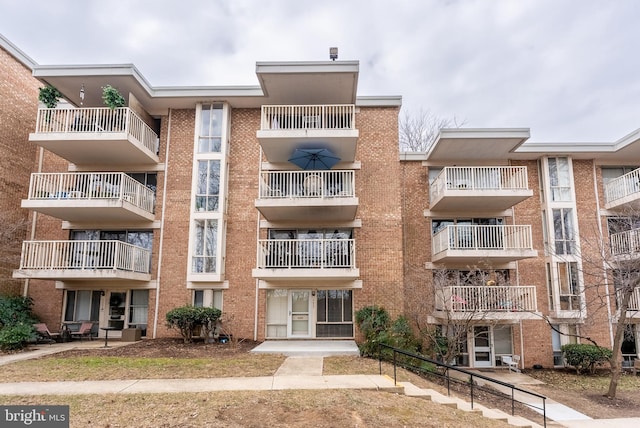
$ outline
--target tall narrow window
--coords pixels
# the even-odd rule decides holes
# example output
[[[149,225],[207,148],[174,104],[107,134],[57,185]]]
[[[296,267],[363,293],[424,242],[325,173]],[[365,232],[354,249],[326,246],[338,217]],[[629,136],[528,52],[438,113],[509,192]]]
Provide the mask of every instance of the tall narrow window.
[[[573,222],[573,210],[570,208],[552,209],[554,227],[555,255],[574,254],[575,250],[575,238]]]
[[[549,158],[548,161],[551,196],[552,201],[571,201],[571,187],[569,165],[568,157],[559,157],[557,158]]]
[[[561,262],[557,264],[558,272],[558,278],[560,289],[559,298],[560,296],[560,310],[580,310],[580,295],[578,271],[578,267],[576,262]]]
[[[220,187],[220,160],[199,160],[197,166],[198,167],[197,174],[196,205],[197,211],[218,211]]]
[[[130,298],[129,317],[129,327],[138,328],[142,329],[142,336],[146,336],[148,309],[148,297],[149,293],[148,290],[131,290]]]
[[[198,153],[218,153],[221,151],[223,106],[220,104],[214,104],[212,105],[203,105],[201,111],[200,129],[199,134],[198,149]]]
[[[192,261],[192,272],[197,273],[216,273],[217,238],[217,233],[218,219],[213,219],[209,220],[195,220],[194,251]]]

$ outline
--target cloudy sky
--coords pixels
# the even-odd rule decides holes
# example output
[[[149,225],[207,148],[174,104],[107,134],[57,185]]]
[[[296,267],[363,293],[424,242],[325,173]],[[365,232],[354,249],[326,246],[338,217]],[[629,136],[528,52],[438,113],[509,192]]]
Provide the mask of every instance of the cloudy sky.
[[[118,1],[62,0],[0,0],[0,32],[39,64],[90,64],[133,63],[153,86],[180,86],[257,85],[255,61],[328,60],[328,47],[337,45],[341,60],[360,60],[359,95],[403,95],[403,111],[415,115],[423,109],[445,118],[455,118],[466,127],[530,127],[533,141],[613,141],[640,127],[640,0],[311,0],[136,0]]]

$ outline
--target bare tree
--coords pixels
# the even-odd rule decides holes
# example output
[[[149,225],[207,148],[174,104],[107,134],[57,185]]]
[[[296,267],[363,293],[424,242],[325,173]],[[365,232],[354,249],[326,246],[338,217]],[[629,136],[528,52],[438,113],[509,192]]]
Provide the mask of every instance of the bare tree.
[[[581,248],[586,250],[576,250],[576,256],[581,262],[579,271],[583,279],[583,283],[578,290],[573,291],[579,300],[578,306],[584,320],[580,331],[574,334],[558,330],[548,314],[540,315],[554,331],[567,336],[573,336],[599,347],[602,346],[588,332],[605,318],[614,327],[613,334],[612,353],[609,359],[610,371],[610,381],[606,397],[616,398],[618,381],[622,372],[622,347],[630,314],[637,314],[640,308],[640,211],[628,210],[608,218],[609,232],[608,240],[597,230],[580,236]],[[612,306],[615,313],[608,314]],[[562,255],[556,255],[557,259],[562,259]],[[548,249],[548,253],[553,253],[553,249]]]
[[[415,152],[426,152],[435,141],[439,133],[441,128],[457,128],[463,126],[464,122],[458,123],[455,117],[452,119],[439,117],[430,110],[421,109],[415,116],[410,112],[404,112],[399,121],[399,137],[400,149],[404,151]]]
[[[507,284],[505,277],[489,269],[473,267],[468,270],[450,270],[442,268],[432,270],[435,299],[432,308],[415,299],[411,303],[415,306],[409,311],[412,315],[412,321],[416,327],[425,349],[431,350],[431,356],[448,364],[455,363],[465,351],[469,335],[474,333],[474,326],[478,325],[487,326],[497,324],[497,320],[490,316],[497,311],[513,311],[516,303],[509,300],[509,296],[502,296],[500,292]],[[481,292],[487,283],[496,287],[491,287],[491,293]]]

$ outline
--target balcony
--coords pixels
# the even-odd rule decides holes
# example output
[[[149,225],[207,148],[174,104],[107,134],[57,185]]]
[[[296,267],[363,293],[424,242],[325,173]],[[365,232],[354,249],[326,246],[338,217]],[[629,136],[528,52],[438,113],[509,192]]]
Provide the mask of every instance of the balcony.
[[[124,280],[147,281],[151,280],[150,269],[151,251],[117,240],[75,240],[71,241],[23,241],[20,269],[13,272],[13,278],[29,278],[63,280],[88,280],[105,281]]]
[[[262,279],[297,280],[353,280],[358,278],[359,274],[355,261],[355,241],[351,239],[312,239],[306,240],[284,239],[276,239],[274,240],[259,240],[258,244],[257,267],[253,272],[253,276]]]
[[[532,319],[536,318],[537,307],[536,286],[449,286],[440,288],[436,291],[435,316],[448,319]]]
[[[634,229],[616,233],[610,236],[610,242],[611,254],[614,260],[618,262],[637,260],[640,256],[640,229]]]
[[[611,180],[604,186],[605,200],[605,208],[616,211],[632,210],[636,210],[640,208],[640,168]]]
[[[108,108],[55,109],[41,108],[38,112],[35,132],[30,134],[29,140],[34,143],[77,165],[153,165],[158,163],[158,136],[133,110],[125,107],[112,110]]]
[[[358,206],[358,199],[355,195],[354,170],[331,170],[327,171],[264,171],[260,173],[259,190],[259,196],[254,205],[268,221],[290,221],[294,220],[325,221],[345,221],[354,220]]]
[[[154,212],[155,196],[153,191],[124,173],[33,173],[31,177],[28,199],[22,201],[22,207],[68,221],[123,222],[154,221]]]
[[[287,162],[296,148],[307,147],[320,147],[329,149],[344,162],[351,162],[355,160],[356,145],[359,133],[355,126],[355,105],[350,104],[342,105],[274,105],[262,106],[260,130],[256,132],[258,140],[268,161],[272,163],[278,163]]]
[[[445,167],[436,178],[430,186],[430,209],[442,211],[500,211],[510,208],[533,195],[533,191],[528,188],[527,167],[494,166],[496,167]]]
[[[498,263],[505,263],[527,258],[537,257],[537,251],[533,249],[531,225],[450,225],[437,232],[432,238],[432,262],[443,262],[475,264],[482,260]]]
[[[636,320],[640,319],[640,288],[636,287],[631,295],[627,309],[627,319],[632,319]],[[616,297],[617,309],[618,307],[617,313],[618,317],[620,315],[619,304],[622,300],[621,291],[617,289]]]

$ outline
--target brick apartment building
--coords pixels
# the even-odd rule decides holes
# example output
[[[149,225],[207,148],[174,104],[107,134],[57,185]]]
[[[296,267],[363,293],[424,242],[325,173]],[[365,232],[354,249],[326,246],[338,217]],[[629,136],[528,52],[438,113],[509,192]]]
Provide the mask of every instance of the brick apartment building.
[[[259,340],[359,338],[353,315],[362,307],[381,304],[394,317],[402,314],[435,325],[469,321],[468,335],[462,339],[459,364],[476,367],[500,365],[500,356],[520,354],[522,366],[560,364],[559,347],[573,338],[553,332],[545,317],[561,332],[587,334],[609,347],[612,342],[612,323],[617,317],[614,294],[604,296],[604,307],[593,307],[595,294],[614,289],[614,283],[597,284],[585,266],[600,255],[601,246],[587,245],[586,236],[597,242],[630,242],[634,237],[632,228],[620,229],[620,213],[638,199],[638,188],[626,185],[638,175],[640,136],[637,132],[610,144],[529,143],[529,129],[445,129],[427,153],[398,153],[399,96],[357,96],[358,61],[257,62],[258,87],[152,87],[132,65],[46,66],[26,62],[1,38],[3,65],[28,81],[28,103],[15,105],[28,116],[19,144],[32,147],[31,178],[22,181],[22,203],[33,219],[13,276],[23,280],[23,292],[34,298],[36,314],[52,326],[89,320],[101,327],[114,327],[114,338],[125,328],[139,328],[145,337],[176,335],[163,324],[167,310],[187,304],[219,307],[235,335]],[[66,98],[56,109],[37,108],[37,86],[54,85]],[[101,88],[110,84],[124,94],[127,106],[113,110],[103,106]],[[629,336],[624,346],[626,360],[637,358],[638,312],[630,312]],[[637,311],[640,300],[635,293],[631,308]],[[326,164],[305,165],[303,157]],[[610,229],[624,237],[613,241]]]

